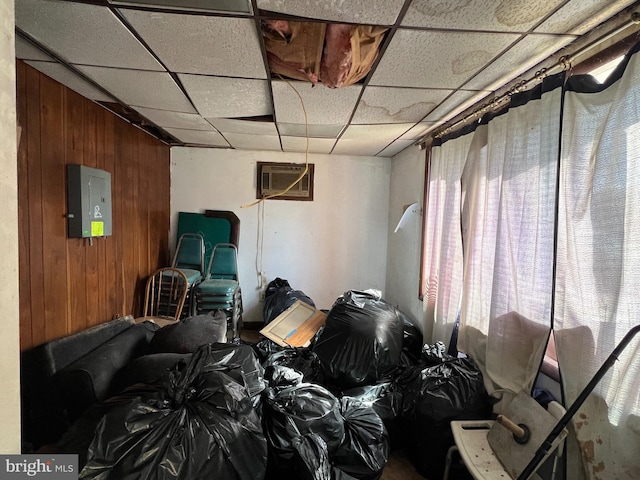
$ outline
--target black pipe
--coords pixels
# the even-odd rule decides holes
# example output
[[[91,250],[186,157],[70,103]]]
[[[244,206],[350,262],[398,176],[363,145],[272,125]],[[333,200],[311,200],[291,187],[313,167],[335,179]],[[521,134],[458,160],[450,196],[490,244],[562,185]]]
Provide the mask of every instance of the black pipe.
[[[618,359],[619,356],[636,334],[640,332],[640,324],[631,328],[625,336],[616,347],[590,381],[549,434],[538,449],[533,458],[517,478],[517,480],[527,480],[534,472],[549,452],[553,442],[566,426],[602,378]]]

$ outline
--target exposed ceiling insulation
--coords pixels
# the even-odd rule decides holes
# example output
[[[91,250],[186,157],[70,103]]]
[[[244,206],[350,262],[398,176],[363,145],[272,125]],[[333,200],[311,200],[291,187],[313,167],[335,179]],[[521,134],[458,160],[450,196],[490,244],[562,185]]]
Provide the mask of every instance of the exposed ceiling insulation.
[[[307,149],[306,132],[310,152],[390,157],[418,141],[425,134],[553,55],[559,56],[565,47],[636,2],[629,0],[463,0],[459,1],[407,0],[215,0],[88,0],[80,2],[56,0],[16,0],[16,56],[40,71],[160,136],[170,144],[242,149],[303,152]],[[275,67],[274,50],[290,50],[294,42],[302,42],[314,54],[292,75],[290,57]]]

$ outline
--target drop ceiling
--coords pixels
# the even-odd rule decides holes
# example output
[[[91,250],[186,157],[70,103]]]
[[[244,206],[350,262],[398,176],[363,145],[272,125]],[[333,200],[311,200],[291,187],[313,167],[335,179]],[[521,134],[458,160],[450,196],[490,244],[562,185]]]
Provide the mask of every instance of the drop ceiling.
[[[222,148],[337,154],[390,157],[410,146],[461,111],[482,100],[635,2],[628,0],[188,0],[89,1],[15,0],[16,57],[70,88],[150,131],[171,145],[193,145]],[[284,79],[270,72],[261,27],[263,20],[272,18],[381,26],[388,28],[376,61],[364,79],[351,85],[334,89],[304,81]]]

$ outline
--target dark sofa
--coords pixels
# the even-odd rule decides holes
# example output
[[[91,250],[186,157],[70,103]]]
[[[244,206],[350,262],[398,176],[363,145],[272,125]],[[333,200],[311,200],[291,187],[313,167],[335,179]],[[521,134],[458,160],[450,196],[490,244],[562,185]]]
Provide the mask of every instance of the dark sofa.
[[[92,404],[102,401],[113,393],[112,383],[117,373],[134,359],[147,353],[151,339],[158,327],[150,322],[135,324],[132,316],[115,319],[69,336],[55,340],[21,353],[21,387],[22,443],[23,453],[35,452],[44,445],[55,443],[74,421]]]
[[[197,315],[161,329],[154,322],[135,323],[133,316],[118,318],[77,333],[52,341],[22,353],[21,358],[21,390],[23,453],[36,452],[44,446],[48,448],[60,448],[58,442],[64,437],[65,442],[76,442],[79,435],[84,443],[87,439],[83,430],[88,418],[81,419],[84,413],[88,414],[89,424],[96,420],[92,415],[100,413],[100,409],[89,412],[90,407],[98,405],[132,385],[152,383],[179,361],[188,361],[192,353],[201,345],[226,341],[227,327],[226,315],[221,310],[204,315]],[[73,435],[63,436],[74,425]],[[75,425],[80,418],[80,425]]]

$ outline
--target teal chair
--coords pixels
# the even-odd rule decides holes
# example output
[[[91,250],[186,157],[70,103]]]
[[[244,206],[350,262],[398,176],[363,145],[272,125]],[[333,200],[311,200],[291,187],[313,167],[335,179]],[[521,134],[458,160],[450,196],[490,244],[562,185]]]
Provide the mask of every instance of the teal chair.
[[[242,320],[242,301],[241,290],[238,277],[237,256],[237,247],[230,243],[219,243],[214,246],[204,280],[195,286],[194,293],[196,314],[202,314],[217,310],[223,310],[227,316],[228,321],[231,325],[231,331],[234,339],[238,338]]]
[[[195,303],[193,297],[194,287],[204,280],[205,274],[205,245],[203,235],[196,233],[183,233],[179,239],[171,266],[179,270],[186,276],[188,284],[187,297],[186,303],[187,307],[184,312],[183,316],[193,315],[195,312]]]

